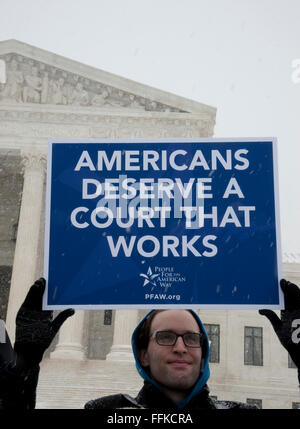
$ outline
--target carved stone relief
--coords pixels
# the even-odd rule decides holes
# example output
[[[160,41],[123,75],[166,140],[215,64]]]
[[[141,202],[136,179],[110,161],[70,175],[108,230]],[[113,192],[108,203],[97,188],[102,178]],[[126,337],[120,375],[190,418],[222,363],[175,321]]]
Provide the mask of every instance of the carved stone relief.
[[[145,111],[166,112],[180,112],[185,113],[182,110],[120,90],[111,86],[100,83],[46,64],[42,63],[21,55],[11,54],[0,55],[0,58],[6,62],[7,78],[6,83],[0,83],[0,101],[6,101],[20,103],[29,103],[82,106],[90,106],[110,108],[119,108],[140,109]]]

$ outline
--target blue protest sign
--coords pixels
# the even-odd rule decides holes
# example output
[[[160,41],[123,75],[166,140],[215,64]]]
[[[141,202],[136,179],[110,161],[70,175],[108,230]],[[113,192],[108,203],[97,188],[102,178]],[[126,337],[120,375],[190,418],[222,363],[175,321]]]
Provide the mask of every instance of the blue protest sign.
[[[45,275],[47,287],[43,305],[45,309],[77,308],[84,309],[121,308],[281,308],[283,301],[279,285],[281,274],[281,262],[276,145],[276,139],[167,139],[155,140],[49,141],[48,159],[45,252]]]

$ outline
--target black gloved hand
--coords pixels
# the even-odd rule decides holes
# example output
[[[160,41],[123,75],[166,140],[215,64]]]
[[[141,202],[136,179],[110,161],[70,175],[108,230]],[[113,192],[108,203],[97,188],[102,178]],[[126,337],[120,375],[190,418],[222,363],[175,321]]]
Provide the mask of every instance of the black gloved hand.
[[[42,299],[46,284],[45,279],[41,278],[31,287],[24,301],[17,314],[16,323],[16,338],[13,350],[5,329],[5,342],[0,343],[0,409],[34,409],[36,401],[36,388],[38,383],[39,371],[39,364],[45,351],[49,346],[61,326],[68,317],[74,314],[74,310],[70,309],[63,311],[53,320],[53,311],[42,311]],[[0,328],[5,327],[3,322]]]
[[[34,409],[36,401],[36,387],[38,382],[39,370],[39,365],[31,368],[26,368],[23,366],[17,367],[16,362],[16,355],[13,349],[3,321],[0,319],[0,403],[0,409]]]
[[[16,356],[13,349],[3,321],[0,320],[0,390],[0,409],[34,409],[36,400],[36,388],[38,380],[39,370],[39,366],[32,368],[16,367]]]
[[[274,311],[263,309],[259,310],[259,314],[266,316],[270,321],[280,342],[290,355],[291,358],[300,371],[300,289],[294,284],[283,279],[279,282],[284,295],[285,309],[281,311],[281,318],[278,317]]]
[[[17,314],[16,321],[16,336],[14,350],[16,354],[17,366],[28,368],[39,364],[45,351],[50,345],[56,334],[66,319],[74,314],[74,309],[69,309],[62,311],[53,321],[53,311],[42,311],[42,300],[46,282],[44,278],[40,278],[31,287],[24,301]]]

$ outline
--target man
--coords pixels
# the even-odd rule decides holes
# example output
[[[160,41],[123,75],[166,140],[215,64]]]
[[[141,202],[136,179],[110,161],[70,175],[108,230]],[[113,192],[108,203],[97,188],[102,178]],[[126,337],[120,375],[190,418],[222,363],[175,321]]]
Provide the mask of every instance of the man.
[[[138,371],[145,381],[143,387],[136,398],[121,394],[108,396],[90,401],[84,407],[88,409],[133,408],[168,409],[188,411],[192,410],[224,408],[252,408],[251,406],[237,402],[217,401],[209,397],[209,391],[206,383],[209,377],[209,342],[203,325],[196,313],[190,310],[157,310],[149,313],[136,328],[132,337],[132,345]],[[17,315],[16,340],[13,352],[8,340],[2,348],[2,366],[0,348],[0,398],[2,398],[2,408],[18,408],[29,409],[35,407],[35,392],[38,380],[39,364],[46,349],[50,344],[63,322],[73,314],[73,310],[64,310],[52,322],[52,311],[42,311],[42,298],[45,286],[45,279],[40,279],[31,288]],[[298,368],[298,376],[300,367],[300,337],[297,333],[300,322],[300,291],[297,286],[285,280],[280,280],[285,299],[285,309],[281,313],[281,319],[271,310],[260,310],[260,314],[268,317],[280,341],[289,353]]]
[[[180,409],[191,403],[190,399],[202,391],[209,376],[209,342],[203,326],[196,313],[186,310],[157,310],[149,313],[136,328],[132,336],[132,346],[138,372],[145,380],[144,386],[135,399],[124,395],[115,395],[88,402],[84,408],[105,408],[113,403],[116,408],[134,406],[140,408],[173,409]],[[201,400],[208,397],[208,390],[205,389],[205,393],[201,396]]]
[[[138,372],[145,380],[144,385],[136,398],[132,398],[127,395],[113,395],[89,401],[84,408],[126,408],[131,407],[156,409],[157,410],[170,409],[187,411],[202,409],[227,408],[253,408],[247,405],[235,402],[215,401],[209,397],[209,391],[206,383],[210,375],[209,366],[209,342],[203,324],[195,312],[187,310],[157,310],[149,313],[136,328],[132,336],[132,346]]]

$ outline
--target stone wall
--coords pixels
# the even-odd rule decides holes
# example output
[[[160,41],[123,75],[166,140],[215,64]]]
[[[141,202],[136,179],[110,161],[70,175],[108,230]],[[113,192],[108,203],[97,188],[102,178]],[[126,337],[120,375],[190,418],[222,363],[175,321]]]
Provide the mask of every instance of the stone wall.
[[[23,176],[21,161],[19,151],[7,150],[2,149],[0,152],[0,265],[12,266],[18,222],[21,200],[22,196]]]
[[[86,354],[89,359],[105,359],[110,350],[113,341],[114,319],[115,315],[115,311],[112,310],[111,319],[105,318],[105,310],[100,310],[98,311],[89,311],[88,314],[87,326],[88,336],[88,344],[86,344],[87,350]]]
[[[0,316],[5,319],[6,315],[8,298],[12,271],[13,260],[16,238],[21,199],[22,195],[23,175],[19,151],[5,150],[0,150]]]
[[[12,270],[12,266],[0,266],[0,319],[1,319],[5,320],[6,316],[8,299],[10,284]]]

